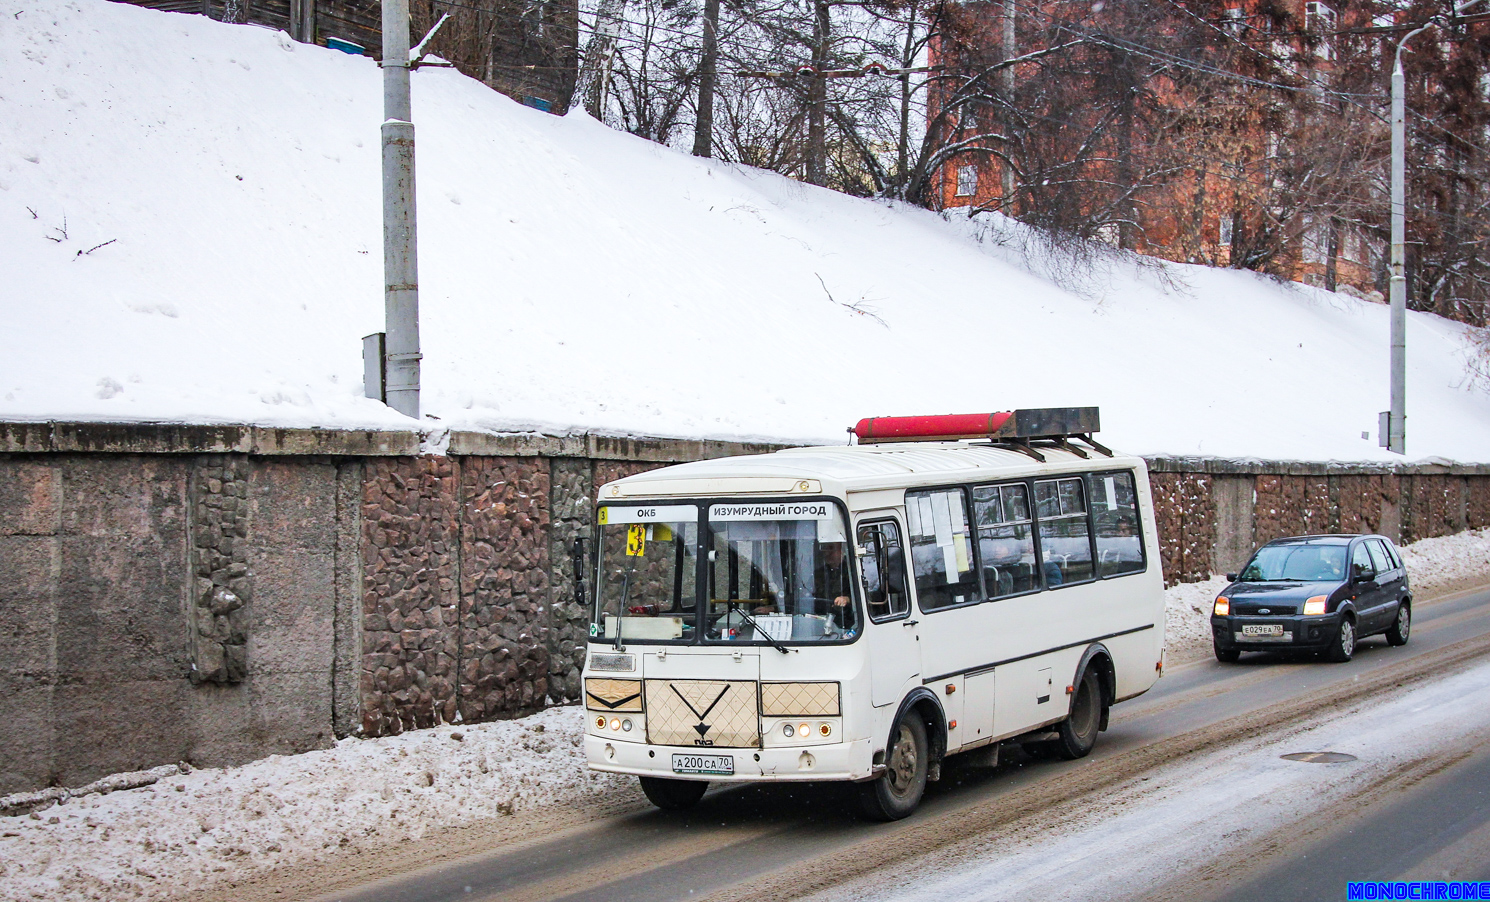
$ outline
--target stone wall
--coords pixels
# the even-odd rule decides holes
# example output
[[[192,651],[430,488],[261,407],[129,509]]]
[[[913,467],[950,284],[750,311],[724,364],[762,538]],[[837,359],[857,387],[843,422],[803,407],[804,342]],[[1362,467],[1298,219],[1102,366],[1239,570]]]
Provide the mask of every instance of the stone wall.
[[[1269,462],[1249,462],[1156,458],[1149,461],[1166,584],[1194,581],[1238,569],[1255,547],[1278,537],[1319,533],[1381,533],[1402,544],[1466,530],[1490,527],[1490,468],[1433,466],[1387,468]]]
[[[0,454],[0,723],[0,793],[87,782],[107,774],[180,761],[212,766],[320,747],[348,728],[347,707],[356,704],[355,663],[360,657],[360,633],[346,629],[357,601],[347,574],[359,570],[356,546],[346,541],[347,485],[361,482],[361,462],[320,458],[255,458],[242,454],[70,453]]]
[[[674,462],[770,450],[769,446],[669,440],[455,434],[445,456],[421,456],[412,434],[312,430],[46,423],[0,425],[0,723],[0,793],[87,782],[105,774],[182,761],[214,767],[322,746],[341,736],[389,734],[439,723],[512,717],[577,698],[588,630],[586,570],[597,489],[610,480]],[[1490,467],[1363,467],[1157,458],[1150,461],[1162,567],[1171,583],[1235,569],[1257,544],[1280,535],[1324,531],[1377,531],[1404,542],[1490,525]],[[587,550],[577,568],[575,539]]]

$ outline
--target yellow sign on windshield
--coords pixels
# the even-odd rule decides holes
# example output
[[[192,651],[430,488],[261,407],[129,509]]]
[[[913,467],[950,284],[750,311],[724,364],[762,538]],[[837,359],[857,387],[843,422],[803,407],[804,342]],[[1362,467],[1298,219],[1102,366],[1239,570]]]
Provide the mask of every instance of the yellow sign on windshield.
[[[633,524],[628,526],[627,532],[626,551],[627,556],[644,556],[646,541],[646,524]]]

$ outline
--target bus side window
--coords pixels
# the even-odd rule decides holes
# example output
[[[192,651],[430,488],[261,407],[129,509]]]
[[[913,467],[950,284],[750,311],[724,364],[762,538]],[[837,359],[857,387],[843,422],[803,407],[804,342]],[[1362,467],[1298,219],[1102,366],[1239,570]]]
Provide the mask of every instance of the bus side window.
[[[888,520],[859,526],[858,539],[862,550],[860,560],[870,617],[877,621],[904,615],[909,611],[909,598],[905,575],[903,549],[897,524]]]
[[[981,598],[980,582],[975,568],[966,500],[961,488],[906,492],[906,504],[912,568],[921,610],[926,611],[977,601]]]
[[[1081,477],[1069,477],[1035,482],[1036,513],[1039,529],[1043,573],[1047,589],[1093,579],[1092,555],[1083,485]]]
[[[1032,591],[1038,588],[1027,486],[1023,483],[973,487],[974,516],[985,586],[989,596],[995,598]]]
[[[1142,571],[1146,568],[1141,526],[1133,475],[1127,472],[1093,474],[1088,477],[1100,577],[1107,577]]]

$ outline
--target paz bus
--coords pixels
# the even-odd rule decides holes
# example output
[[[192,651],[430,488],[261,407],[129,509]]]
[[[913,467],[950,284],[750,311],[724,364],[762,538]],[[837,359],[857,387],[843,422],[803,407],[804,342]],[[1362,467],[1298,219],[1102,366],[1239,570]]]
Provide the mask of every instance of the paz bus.
[[[666,467],[608,483],[599,490],[591,625],[584,680],[587,761],[594,770],[637,775],[649,800],[667,810],[696,804],[711,781],[853,781],[865,815],[886,821],[910,815],[948,756],[1005,744],[1040,742],[1068,759],[1087,755],[1107,725],[1109,707],[1147,691],[1162,673],[1164,598],[1147,472],[1142,458],[1114,453],[1092,437],[1100,426],[1097,408],[1058,408],[971,415],[872,418],[860,421],[848,446],[798,448]]]

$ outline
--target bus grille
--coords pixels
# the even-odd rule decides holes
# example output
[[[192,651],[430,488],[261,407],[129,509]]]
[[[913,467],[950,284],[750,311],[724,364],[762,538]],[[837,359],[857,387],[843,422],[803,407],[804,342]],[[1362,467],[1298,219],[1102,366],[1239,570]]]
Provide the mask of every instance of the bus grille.
[[[758,684],[753,681],[691,680],[645,680],[646,722],[648,741],[658,745],[760,748],[757,692]]]

